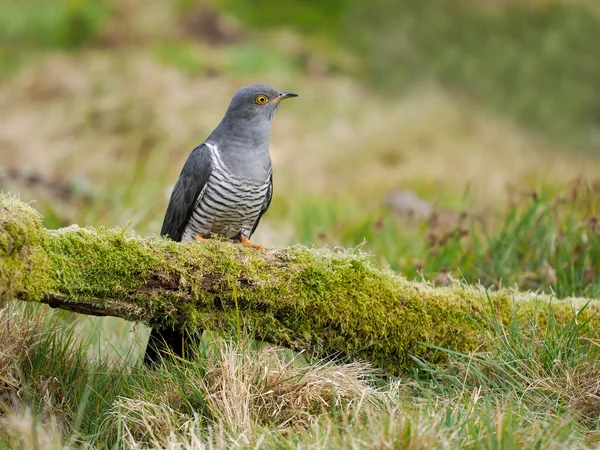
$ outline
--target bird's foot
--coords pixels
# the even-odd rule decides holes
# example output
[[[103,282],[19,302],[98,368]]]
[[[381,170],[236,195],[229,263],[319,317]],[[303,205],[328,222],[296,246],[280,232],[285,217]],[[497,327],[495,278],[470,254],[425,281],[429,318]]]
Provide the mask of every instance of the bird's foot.
[[[250,242],[247,238],[243,237],[241,240],[241,244],[247,247],[248,247],[260,250],[264,248],[262,246],[258,244],[254,244]]]
[[[199,235],[194,239],[199,242],[205,242],[209,240],[204,238],[203,237]]]

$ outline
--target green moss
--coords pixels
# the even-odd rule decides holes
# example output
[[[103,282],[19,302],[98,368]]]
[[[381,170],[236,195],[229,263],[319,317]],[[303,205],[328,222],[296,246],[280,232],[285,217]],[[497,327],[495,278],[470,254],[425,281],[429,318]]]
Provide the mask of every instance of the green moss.
[[[47,291],[50,277],[50,271],[44,254],[40,252],[37,245],[44,233],[41,223],[41,217],[39,213],[28,205],[9,195],[0,194],[0,300],[24,297],[37,300]]]
[[[520,323],[534,323],[537,328],[542,332],[546,330],[550,316],[553,316],[554,323],[564,325],[574,321],[575,324],[581,326],[581,332],[586,334],[590,338],[600,339],[600,302],[592,300],[577,298],[558,300],[545,296],[539,297],[529,296],[522,294],[523,297],[518,305],[517,312],[517,318]]]
[[[177,243],[160,238],[145,239],[133,233],[115,229],[70,227],[55,231],[44,230],[40,224],[40,217],[33,209],[9,197],[3,197],[0,209],[0,273],[2,277],[1,298],[41,299],[51,294],[125,318],[157,327],[177,327],[192,332],[206,327],[235,332],[243,325],[251,330],[257,338],[321,356],[337,355],[366,360],[392,373],[399,373],[411,364],[411,355],[432,361],[440,354],[432,350],[432,345],[466,353],[485,346],[491,319],[508,325],[514,319],[515,311],[522,324],[530,320],[543,330],[550,310],[559,324],[570,323],[574,313],[582,308],[583,300],[549,302],[549,298],[508,291],[488,292],[482,288],[457,285],[441,288],[425,283],[412,282],[389,271],[380,270],[365,253],[340,253],[297,246],[263,252],[220,240],[187,244]],[[587,321],[584,330],[600,337],[600,302],[594,301],[577,318],[582,322]]]
[[[53,280],[53,288],[81,300],[88,298],[102,299],[107,298],[118,298],[139,286],[161,267],[162,259],[160,255],[154,252],[137,236],[119,229],[89,228],[70,227],[65,229],[46,232],[42,244],[43,248],[47,253],[55,273]]]

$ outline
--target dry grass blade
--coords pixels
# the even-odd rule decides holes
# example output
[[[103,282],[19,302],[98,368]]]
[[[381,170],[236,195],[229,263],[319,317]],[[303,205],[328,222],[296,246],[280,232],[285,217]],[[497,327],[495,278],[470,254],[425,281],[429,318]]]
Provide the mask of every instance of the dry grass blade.
[[[17,362],[26,358],[30,349],[37,345],[41,335],[44,331],[44,318],[40,313],[24,321],[19,312],[19,308],[8,302],[0,311],[0,354],[0,405],[12,405],[13,409],[20,404],[18,393],[21,388],[19,369]]]
[[[164,403],[158,404],[140,399],[135,399],[121,398],[115,404],[111,414],[118,420],[123,417],[127,418],[125,426],[130,437],[146,435],[155,442],[163,442],[171,435],[185,429],[186,423],[190,420],[189,416],[178,411]]]
[[[201,434],[202,441],[187,442],[193,448],[202,448],[208,441],[220,448],[229,448],[218,443],[228,442],[228,446],[256,446],[266,427],[280,436],[308,429],[321,418],[349,417],[356,414],[380,411],[384,395],[368,382],[375,372],[365,363],[339,364],[324,362],[309,364],[289,355],[288,351],[276,347],[264,346],[257,350],[250,339],[240,342],[217,340],[211,342],[205,350],[192,361],[178,361],[174,368],[166,364],[162,370],[152,375],[161,385],[151,389],[153,395],[149,395],[148,387],[139,387],[134,399],[121,397],[113,409],[111,421],[125,424],[131,443],[150,442],[165,448],[178,448],[182,440],[195,439],[193,430]]]
[[[235,343],[219,342],[217,346],[218,357],[212,361],[205,378],[201,381],[207,393],[207,402],[211,410],[218,414],[229,427],[242,433],[249,432],[253,424],[262,424],[273,423],[279,429],[307,427],[321,414],[351,407],[355,403],[372,403],[379,395],[375,389],[369,385],[367,379],[373,372],[367,364],[356,362],[351,364],[337,365],[330,363],[321,363],[315,366],[303,365],[296,359],[285,358],[284,351],[275,347],[266,347],[257,352],[252,352]]]
[[[8,435],[14,437],[20,444],[20,450],[66,450],[70,447],[63,446],[61,433],[55,420],[51,420],[46,424],[41,424],[34,418],[29,410],[25,410],[22,414],[13,414],[0,419],[0,430],[4,430]]]
[[[570,384],[569,389],[566,390],[571,408],[578,412],[581,416],[588,420],[597,421],[600,417],[600,368],[598,364],[592,364],[591,367],[580,366],[569,377]]]

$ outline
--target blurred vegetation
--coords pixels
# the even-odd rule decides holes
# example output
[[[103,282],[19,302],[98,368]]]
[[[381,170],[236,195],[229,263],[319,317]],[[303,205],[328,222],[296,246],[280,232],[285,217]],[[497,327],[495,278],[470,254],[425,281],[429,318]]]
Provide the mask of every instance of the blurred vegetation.
[[[387,210],[368,213],[350,201],[319,202],[315,200],[304,203],[293,213],[297,229],[296,239],[308,245],[329,242],[345,247],[359,245],[378,256],[381,262],[410,277],[431,280],[443,285],[451,282],[452,277],[471,283],[479,282],[487,286],[518,286],[523,289],[538,290],[555,293],[558,297],[581,296],[596,298],[600,295],[600,185],[576,180],[570,189],[555,196],[548,194],[541,196],[537,194],[511,207],[503,219],[492,220],[488,217],[476,217],[466,213],[434,212],[420,224]],[[453,214],[450,224],[439,216]]]
[[[306,38],[309,50],[325,55],[327,70],[345,72],[362,78],[385,94],[406,90],[416,83],[428,79],[509,115],[519,121],[567,143],[585,147],[597,147],[600,142],[600,61],[597,44],[600,40],[600,16],[585,2],[543,1],[512,1],[490,4],[476,0],[447,1],[395,0],[360,1],[278,0],[195,2],[181,0],[172,4],[170,13],[183,23],[199,11],[217,9],[239,20],[249,29],[262,33],[277,29],[294,30]],[[16,64],[19,56],[15,49],[77,49],[92,43],[98,44],[106,40],[108,23],[115,20],[117,5],[109,0],[30,0],[21,3],[10,0],[0,0],[0,62],[5,73]],[[293,49],[284,59],[267,46],[234,45],[232,58],[242,62],[232,67],[242,73],[255,71],[276,65],[295,66],[307,57],[307,53],[295,54]],[[176,43],[181,33],[175,32],[170,35],[174,42],[158,45],[156,52],[160,59],[192,72],[202,69],[205,65],[189,45]],[[210,22],[186,24],[201,35]],[[157,8],[151,1],[148,8]]]
[[[360,0],[302,1],[258,0],[254,2],[239,0],[222,0],[222,6],[228,11],[256,29],[271,27],[289,27],[328,39],[357,58],[351,70],[385,92],[404,89],[426,77],[493,107],[558,138],[584,145],[598,145],[600,129],[600,59],[597,52],[600,39],[600,19],[583,3],[510,1],[496,6],[475,0],[446,1],[396,0],[380,0],[365,2]]]
[[[54,48],[63,49],[73,49],[80,48],[97,38],[109,14],[109,6],[105,0],[67,0],[55,1],[29,0],[22,2],[11,0],[0,0],[0,43],[4,46],[8,45],[17,47],[21,49],[34,48],[50,49]]]

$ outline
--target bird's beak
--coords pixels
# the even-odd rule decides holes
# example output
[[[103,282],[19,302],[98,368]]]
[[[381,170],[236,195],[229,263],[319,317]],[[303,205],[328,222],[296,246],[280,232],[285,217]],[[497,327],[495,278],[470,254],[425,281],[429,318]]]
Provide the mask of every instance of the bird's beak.
[[[289,98],[296,97],[299,95],[298,94],[291,92],[282,92],[276,97],[271,101],[274,103],[278,103],[283,100]]]

